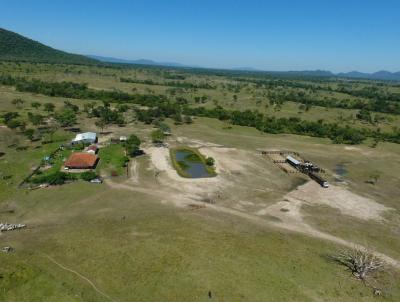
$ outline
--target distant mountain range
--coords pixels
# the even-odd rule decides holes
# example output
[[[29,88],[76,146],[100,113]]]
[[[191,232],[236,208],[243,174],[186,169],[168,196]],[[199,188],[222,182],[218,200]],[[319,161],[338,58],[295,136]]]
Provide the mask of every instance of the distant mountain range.
[[[285,75],[309,76],[322,77],[336,77],[349,78],[366,79],[385,80],[400,81],[400,72],[396,72],[380,71],[373,73],[364,73],[356,71],[353,71],[345,73],[334,73],[330,71],[320,70],[287,71],[267,71],[258,69],[251,67],[236,67],[230,69],[234,71],[255,72],[262,72],[274,74]],[[152,65],[156,66],[179,67],[196,67],[173,62],[158,62],[151,60],[146,59],[132,60],[120,59],[111,57],[107,57],[92,55],[88,55],[88,57],[104,62],[113,63],[131,64]]]
[[[125,59],[121,59],[112,57],[108,57],[93,55],[87,55],[87,57],[103,62],[111,63],[128,64],[149,65],[159,66],[176,67],[192,67],[183,64],[172,62],[157,62],[152,60],[146,59],[129,60]]]
[[[75,54],[71,54],[63,51],[57,50],[25,37],[13,32],[0,28],[0,60],[7,61],[20,61],[37,62],[54,63],[77,64],[95,64],[100,62],[84,56]]]
[[[174,62],[158,62],[146,59],[130,60],[92,55],[82,56],[84,55],[73,54],[52,48],[41,43],[30,39],[13,32],[0,28],[0,60],[7,61],[19,61],[40,62],[53,63],[76,64],[102,64],[102,62],[125,64],[135,64],[159,66],[173,67],[200,68],[197,66],[190,66]],[[255,73],[256,72],[281,75],[307,76],[324,77],[338,77],[345,78],[366,79],[383,80],[400,81],[400,72],[379,71],[372,73],[364,73],[355,71],[344,73],[333,73],[329,71],[320,70],[302,71],[285,71],[279,72],[259,70],[251,67],[236,67],[229,70],[240,72]]]
[[[336,74],[336,76],[341,77],[355,78],[370,79],[383,80],[387,80],[400,81],[400,71],[398,72],[380,71],[372,73],[364,73],[356,71],[351,71],[353,72],[341,73]]]

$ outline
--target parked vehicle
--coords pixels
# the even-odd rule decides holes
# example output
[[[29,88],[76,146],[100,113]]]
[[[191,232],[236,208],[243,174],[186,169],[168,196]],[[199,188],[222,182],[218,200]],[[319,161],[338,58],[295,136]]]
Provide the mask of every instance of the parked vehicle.
[[[98,178],[96,178],[91,180],[90,179],[90,183],[101,184],[102,182],[102,180]]]
[[[310,178],[312,179],[322,186],[322,187],[327,188],[329,187],[329,183],[321,177],[318,175],[313,173],[309,173]]]

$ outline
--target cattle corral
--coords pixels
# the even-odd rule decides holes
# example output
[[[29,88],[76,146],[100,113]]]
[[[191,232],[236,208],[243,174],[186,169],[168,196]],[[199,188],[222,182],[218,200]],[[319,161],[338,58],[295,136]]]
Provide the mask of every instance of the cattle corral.
[[[329,186],[328,182],[316,173],[325,173],[325,170],[316,165],[309,161],[302,158],[298,152],[285,150],[275,150],[269,151],[265,150],[261,150],[261,154],[266,156],[275,164],[282,170],[286,173],[302,173],[307,175],[323,187],[326,188]]]
[[[278,150],[270,151],[262,150],[260,154],[265,155],[275,164],[282,170],[286,173],[300,173],[300,171],[295,168],[288,163],[286,159],[288,155],[298,158],[301,160],[299,153],[291,151],[284,150],[280,151]]]
[[[27,112],[49,116],[50,122],[55,114],[31,107],[29,102],[54,103],[56,113],[63,112],[65,99],[78,106],[76,129],[57,129],[52,142],[30,141],[17,129],[0,128],[0,151],[7,153],[0,158],[0,176],[1,222],[27,224],[25,229],[1,232],[2,246],[15,248],[13,253],[1,252],[0,301],[60,300],[105,301],[78,273],[87,278],[114,301],[163,301],[167,300],[200,301],[209,300],[207,293],[212,290],[212,300],[275,301],[305,301],[321,299],[339,301],[398,301],[400,288],[398,272],[378,272],[384,279],[376,286],[383,290],[383,296],[378,298],[349,272],[328,259],[335,251],[360,244],[397,260],[400,256],[398,218],[400,186],[400,145],[381,142],[373,149],[368,144],[354,145],[332,144],[328,138],[263,133],[255,128],[232,125],[227,121],[199,116],[190,124],[175,124],[173,119],[166,118],[163,122],[172,128],[165,144],[172,147],[184,145],[199,149],[205,156],[214,158],[218,176],[211,178],[190,179],[180,177],[171,165],[168,148],[154,146],[150,135],[155,125],[138,121],[136,108],[148,109],[131,104],[123,114],[127,123],[124,127],[112,123],[103,129],[95,125],[99,117],[86,115],[84,104],[94,101],[43,96],[19,91],[1,86],[4,110],[20,112],[20,119],[28,121],[27,128],[34,128],[27,118]],[[24,75],[55,81],[87,82],[89,86],[101,89],[115,88],[130,92],[137,87],[137,93],[147,93],[144,85],[118,82],[118,76],[137,76],[126,71],[87,69],[62,66],[57,74],[49,72],[42,76],[35,72]],[[60,168],[71,153],[84,152],[89,143],[65,146],[79,132],[97,132],[100,162],[94,171],[103,179],[103,185],[81,180],[79,175]],[[299,160],[310,160],[325,168],[332,185],[325,190],[303,173],[282,173],[273,161],[260,154],[262,150],[294,150],[277,158],[285,167],[288,154]],[[66,185],[39,185],[37,190],[28,190],[37,184],[31,182],[17,191],[17,185],[43,161],[38,177],[57,171],[67,176]],[[119,137],[136,134],[143,142],[143,156],[131,158],[128,168],[122,166],[125,149]],[[222,107],[228,107],[234,91],[219,92],[225,84],[216,77],[219,83],[207,93],[203,88],[193,95],[209,94],[208,106],[213,107],[212,100],[219,100]],[[347,110],[313,108],[302,113],[301,117],[336,121],[335,116]],[[274,112],[274,105],[266,108],[267,114],[299,116],[298,103],[284,102],[281,111]],[[256,103],[245,86],[231,109],[246,110],[249,102]],[[339,173],[334,168],[341,164],[348,170],[341,183],[332,183]],[[147,86],[158,94],[169,94],[169,87]],[[26,101],[20,110],[11,103],[15,97]],[[151,79],[152,75],[137,70],[138,79]],[[65,147],[54,156],[49,156],[61,143]],[[264,97],[255,109],[264,111]],[[27,68],[45,70],[46,66],[32,65]],[[386,129],[393,123],[376,124]],[[115,110],[117,104],[111,102],[109,110]],[[198,75],[186,79],[199,81]],[[366,182],[376,175],[375,183]],[[23,63],[19,73],[26,73]],[[194,98],[188,96],[189,107]],[[196,283],[190,282],[195,275]]]

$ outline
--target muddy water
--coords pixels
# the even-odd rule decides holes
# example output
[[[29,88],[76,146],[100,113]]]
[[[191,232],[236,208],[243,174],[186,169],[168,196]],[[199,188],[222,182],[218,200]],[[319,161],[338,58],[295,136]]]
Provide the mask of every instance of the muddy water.
[[[196,154],[186,150],[179,150],[175,152],[176,160],[189,176],[189,177],[194,178],[200,178],[211,177],[214,176],[210,174],[207,170],[205,165],[201,160]]]
[[[344,182],[344,177],[347,175],[348,171],[344,163],[339,163],[335,165],[334,171],[337,176],[335,177],[335,181],[338,182]]]
[[[340,163],[336,165],[334,170],[336,174],[342,177],[347,175],[348,171],[344,164],[342,163]]]

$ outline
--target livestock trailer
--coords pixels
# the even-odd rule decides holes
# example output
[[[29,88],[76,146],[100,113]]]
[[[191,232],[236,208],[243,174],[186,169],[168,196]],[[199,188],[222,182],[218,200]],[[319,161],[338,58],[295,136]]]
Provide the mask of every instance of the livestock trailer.
[[[329,187],[329,183],[324,179],[318,175],[314,173],[309,173],[310,178],[312,179],[322,186],[322,187],[327,188]]]

